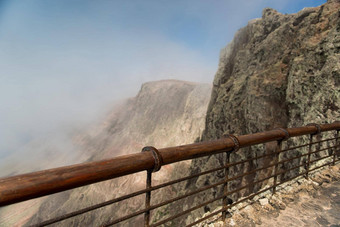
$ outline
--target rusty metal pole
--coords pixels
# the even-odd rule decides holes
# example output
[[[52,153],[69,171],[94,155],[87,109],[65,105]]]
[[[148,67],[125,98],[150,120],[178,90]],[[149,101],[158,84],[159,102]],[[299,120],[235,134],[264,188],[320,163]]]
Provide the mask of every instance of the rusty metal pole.
[[[336,133],[336,137],[335,146],[336,146],[333,153],[333,162],[332,164],[334,167],[335,163],[335,162],[338,151],[340,143],[339,142],[339,134],[340,130],[337,130]]]
[[[226,152],[226,160],[225,167],[226,165],[225,172],[225,181],[223,188],[224,186],[224,195],[226,195],[228,192],[228,184],[229,172],[230,154],[232,152]],[[222,212],[222,221],[224,222],[226,218],[227,214],[228,199],[227,196],[225,196],[223,198],[223,208],[224,208]]]
[[[225,175],[224,192],[223,190],[224,195],[227,195],[228,191],[228,185],[229,173],[230,155],[232,152],[236,152],[239,150],[240,146],[239,139],[238,141],[237,137],[231,134],[225,134],[224,137],[232,140],[234,144],[233,150],[231,151],[226,152]],[[227,207],[229,204],[229,200],[227,196],[224,196],[222,200],[223,205],[222,216],[222,221],[224,222],[228,213],[230,213],[227,211]]]
[[[283,139],[277,140],[277,149],[275,157],[275,161],[274,176],[273,194],[277,193],[276,192],[277,177],[277,173],[279,169],[279,165],[278,163],[280,160],[280,154],[282,150],[282,142],[289,139],[290,135],[287,129],[282,128],[278,128],[275,130],[279,130],[285,133],[285,137]]]
[[[151,146],[147,146],[142,149],[142,152],[151,152],[154,159],[154,165],[153,169],[151,169],[147,170],[146,189],[149,189],[151,188],[152,182],[152,172],[156,172],[159,171],[163,163],[163,161],[162,157],[159,152],[156,148]],[[149,190],[146,193],[145,204],[145,208],[146,210],[144,214],[144,225],[145,227],[149,227],[150,223],[150,211],[151,195],[151,191]]]
[[[309,143],[309,147],[307,161],[305,169],[306,169],[306,173],[305,177],[308,181],[309,177],[309,170],[311,155],[312,149],[313,135],[315,134],[311,134],[310,137]]]
[[[274,177],[273,188],[273,194],[277,193],[276,192],[277,179],[278,167],[279,157],[282,150],[282,142],[288,140],[290,137],[290,135],[287,129],[282,128],[278,128],[275,130],[279,130],[285,133],[285,137],[283,139],[277,140],[277,153],[275,159]]]
[[[151,195],[151,191],[147,191],[149,192],[146,192],[145,205],[145,209],[147,209],[147,210],[144,214],[144,225],[145,227],[149,227],[150,219],[150,210]],[[150,189],[151,188],[152,170],[147,170],[146,187],[146,189]]]
[[[310,164],[312,149],[313,138],[314,135],[320,135],[321,131],[321,128],[319,124],[313,123],[311,123],[306,126],[314,126],[317,130],[317,131],[311,134],[310,135],[310,141],[308,155],[306,166],[305,169],[306,167],[306,176],[305,176],[308,181],[309,177],[309,172]],[[320,147],[321,144],[319,141],[318,145],[318,149],[319,151]],[[317,138],[320,141],[321,137]]]
[[[276,192],[277,179],[278,175],[277,176],[278,170],[278,165],[280,153],[282,150],[282,141],[284,140],[280,140],[278,141],[277,142],[277,152],[275,156],[275,162],[274,175],[273,190],[273,194],[277,193]]]

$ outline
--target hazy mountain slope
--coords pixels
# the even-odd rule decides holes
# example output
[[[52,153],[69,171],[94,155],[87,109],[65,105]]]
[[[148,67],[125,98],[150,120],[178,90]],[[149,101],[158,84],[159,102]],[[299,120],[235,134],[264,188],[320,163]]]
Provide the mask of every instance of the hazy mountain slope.
[[[73,137],[70,135],[65,135],[65,138],[56,138],[56,135],[46,135],[48,136],[38,138],[30,141],[19,149],[16,153],[7,156],[1,160],[0,165],[0,177],[10,176],[52,168],[68,165],[81,162],[86,160],[89,156],[88,154],[81,152],[76,152],[76,144],[72,144],[72,141],[68,141]]]
[[[124,154],[139,152],[145,146],[150,145],[158,148],[191,143],[200,136],[203,131],[206,111],[210,98],[211,86],[207,84],[200,84],[173,80],[145,83],[137,96],[124,102],[110,114],[101,125],[76,138],[78,142],[83,148],[85,152],[93,154],[91,160],[97,160]],[[145,186],[145,172],[118,179],[62,193],[52,196],[41,205],[37,214],[32,217],[28,224],[32,224],[63,213],[110,199],[141,188]],[[110,218],[130,212],[140,207],[144,201],[144,195],[127,202],[101,209],[97,212],[86,214],[75,219],[60,223],[60,226],[84,226],[101,224]],[[174,166],[165,166],[160,173],[156,175],[153,181],[155,183],[163,181],[170,176]],[[141,217],[130,221],[129,225],[140,225]],[[182,163],[182,170],[188,169],[190,162]],[[162,198],[162,192],[153,194],[153,198]],[[173,193],[170,188],[166,193]]]
[[[262,17],[251,21],[236,33],[232,42],[221,51],[219,66],[214,80],[211,100],[207,112],[206,125],[202,140],[217,139],[228,133],[239,135],[253,133],[278,127],[291,127],[304,125],[312,122],[319,123],[332,122],[340,119],[340,0],[332,0],[319,7],[311,8],[306,8],[296,14],[286,15],[280,13],[273,9],[264,9]],[[218,155],[192,161],[191,169],[192,173],[208,170],[221,165],[225,159],[224,155]],[[224,171],[215,175],[207,175],[197,178],[181,190],[193,190],[218,181],[224,178]],[[267,143],[266,147],[260,146],[242,150],[231,156],[234,161],[246,156],[248,158],[268,152],[272,152],[276,146]],[[261,161],[254,161],[230,169],[230,174],[234,175],[261,166],[263,162],[271,163],[271,159],[265,159]],[[271,169],[256,174],[249,175],[239,181],[229,185],[230,190],[269,174]],[[206,201],[213,195],[217,196],[221,191],[221,187],[206,191],[200,195],[183,202],[185,204],[190,204],[194,201]],[[206,207],[197,212],[198,217],[212,207]],[[249,187],[247,193],[258,189],[260,185]],[[178,206],[179,211],[183,209],[183,204]],[[235,198],[242,195],[234,195]]]
[[[204,118],[211,91],[210,85],[172,80],[167,80],[163,81],[151,82],[143,84],[137,96],[128,100],[115,109],[99,127],[91,130],[88,135],[83,136],[78,139],[85,149],[94,155],[91,159],[99,159],[125,154],[138,152],[146,145],[154,146],[159,148],[163,147],[190,143],[200,136],[204,127]]]

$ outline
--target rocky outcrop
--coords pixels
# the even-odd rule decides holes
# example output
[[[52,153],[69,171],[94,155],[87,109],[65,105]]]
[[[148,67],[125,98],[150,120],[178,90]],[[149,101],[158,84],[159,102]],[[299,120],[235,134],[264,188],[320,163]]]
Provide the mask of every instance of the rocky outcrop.
[[[230,44],[221,51],[219,66],[213,84],[212,96],[208,109],[205,129],[201,140],[219,139],[225,134],[233,134],[240,135],[258,132],[280,127],[292,127],[305,125],[312,122],[319,123],[325,123],[339,120],[340,114],[340,6],[339,0],[334,0],[315,8],[306,8],[296,14],[286,15],[280,13],[273,9],[265,8],[261,18],[250,21],[247,26],[239,30]],[[221,165],[225,162],[225,154],[220,154],[192,161],[191,172],[196,173],[208,170]],[[275,151],[275,144],[270,143],[263,146],[255,146],[243,149],[231,155],[231,160],[235,161]],[[224,172],[220,172],[214,175],[207,175],[199,177],[193,181],[182,190],[194,190],[221,180],[224,176]],[[272,162],[272,159],[263,159],[232,167],[230,171],[230,177]],[[252,182],[271,173],[272,168],[257,174],[251,174],[228,185],[230,190]],[[213,196],[221,195],[222,187],[209,190],[190,200],[198,202],[205,201]],[[256,185],[248,188],[240,194],[233,194],[232,199],[258,190],[263,185]],[[211,210],[214,206],[206,206],[198,216],[202,216],[204,212]],[[294,144],[295,140],[291,140],[290,145]],[[286,168],[294,162],[282,167]]]
[[[136,97],[129,99],[116,108],[109,115],[100,126],[93,128],[86,134],[78,137],[77,142],[83,145],[81,149],[93,155],[91,160],[98,160],[109,157],[138,152],[146,145],[153,146],[158,148],[178,145],[190,143],[202,134],[204,127],[204,120],[211,91],[211,86],[207,84],[203,84],[173,80],[165,80],[163,81],[149,82],[142,85],[141,89]]]
[[[89,161],[102,159],[141,151],[144,146],[150,145],[158,148],[190,143],[200,136],[204,128],[204,122],[211,91],[211,86],[207,84],[202,84],[172,80],[144,83],[137,96],[126,101],[109,114],[102,124],[75,138],[82,151],[92,155]],[[33,224],[41,221],[118,197],[145,188],[145,172],[112,180],[52,195],[41,204],[38,211],[29,221],[27,225]],[[97,226],[114,219],[139,210],[144,203],[145,194],[124,201],[59,223],[60,226]],[[167,180],[172,174],[176,166],[164,166],[160,172],[153,176],[153,185]],[[164,199],[164,194],[175,194],[170,187],[153,193],[152,197],[155,202]],[[122,226],[140,226],[142,222],[142,215],[122,224]],[[181,170],[189,169],[190,162],[182,163]]]
[[[251,21],[247,26],[239,30],[230,44],[221,51],[219,67],[215,77],[211,100],[208,108],[207,123],[203,139],[213,139],[221,137],[225,133],[247,134],[279,127],[301,126],[307,122],[325,123],[339,119],[340,101],[339,89],[340,85],[340,28],[339,1],[332,1],[316,8],[306,8],[297,14],[289,15],[284,15],[272,9],[264,9],[262,18]]]

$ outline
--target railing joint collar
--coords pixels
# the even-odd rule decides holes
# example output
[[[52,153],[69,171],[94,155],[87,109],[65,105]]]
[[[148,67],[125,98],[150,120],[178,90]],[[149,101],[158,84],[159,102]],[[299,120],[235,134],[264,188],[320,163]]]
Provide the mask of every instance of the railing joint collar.
[[[289,133],[286,129],[282,128],[277,128],[274,130],[279,130],[284,132],[285,133],[285,137],[281,140],[284,141],[285,141],[289,139],[290,137]]]
[[[232,134],[224,134],[224,136],[223,134],[224,138],[229,138],[233,141],[234,145],[233,152],[234,152],[238,151],[240,147],[240,143],[237,137]]]
[[[335,130],[338,132],[340,132],[340,128],[339,128]],[[340,124],[340,121],[336,121],[333,123],[337,123]]]
[[[159,152],[155,147],[149,146],[147,146],[142,149],[142,152],[145,152],[150,151],[151,152],[155,162],[154,167],[152,170],[152,172],[156,172],[160,170],[163,163],[163,161],[162,157]]]
[[[321,133],[321,128],[319,124],[314,123],[310,123],[306,125],[308,126],[312,126],[316,127],[317,131],[316,132],[311,134],[312,135],[316,135]]]

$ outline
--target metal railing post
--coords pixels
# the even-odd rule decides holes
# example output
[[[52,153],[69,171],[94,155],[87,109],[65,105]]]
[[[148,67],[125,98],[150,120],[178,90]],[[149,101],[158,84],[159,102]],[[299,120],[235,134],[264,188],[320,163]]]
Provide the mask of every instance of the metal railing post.
[[[225,181],[223,188],[224,186],[224,195],[226,195],[228,192],[228,184],[229,172],[230,154],[232,152],[226,152],[226,160],[225,167],[226,165],[225,172]],[[223,198],[223,204],[222,219],[223,223],[225,221],[227,214],[228,199],[227,196],[225,196]]]
[[[146,194],[145,203],[145,210],[146,210],[144,214],[144,225],[145,227],[149,227],[150,225],[150,215],[151,195],[151,191],[147,189],[150,189],[152,184],[152,172],[156,172],[159,171],[162,165],[163,161],[162,157],[159,152],[156,148],[151,146],[147,146],[142,149],[142,152],[151,152],[155,162],[154,167],[153,169],[149,170],[147,170],[146,187],[147,191],[148,190],[145,194]]]
[[[308,181],[309,177],[309,170],[311,155],[312,149],[313,135],[315,134],[310,134],[309,147],[307,160],[305,170],[306,168],[306,173],[305,177]]]
[[[310,134],[309,148],[308,153],[307,161],[305,169],[306,169],[306,175],[305,177],[308,181],[309,177],[309,171],[311,156],[312,150],[313,136],[316,135],[320,134],[321,132],[321,130],[320,125],[313,123],[309,123],[311,124],[307,124],[307,126],[315,126],[317,130],[317,132],[315,133]],[[318,145],[318,149],[320,149],[320,142]],[[320,139],[321,138],[317,139],[320,140]]]
[[[145,209],[147,209],[147,210],[144,214],[144,225],[145,227],[149,227],[150,219],[150,210],[151,195],[151,191],[147,191],[146,193],[145,204]],[[152,170],[148,170],[147,172],[146,185],[146,189],[150,189],[151,188]]]
[[[279,130],[285,133],[285,137],[284,138],[277,141],[277,150],[275,160],[274,176],[273,189],[273,194],[277,193],[276,192],[277,180],[278,174],[277,176],[278,171],[278,167],[279,157],[282,150],[282,142],[287,140],[291,137],[290,136],[289,132],[285,129],[281,128],[277,128],[277,130]]]
[[[240,144],[236,136],[235,136],[231,134],[225,134],[224,137],[232,140],[234,144],[234,147],[232,151],[226,152],[225,174],[225,181],[223,190],[223,194],[225,195],[222,200],[222,204],[223,208],[222,213],[222,221],[224,222],[228,213],[229,213],[227,210],[228,205],[231,204],[231,203],[227,196],[226,196],[228,193],[228,188],[229,170],[230,160],[230,156],[232,152],[236,152],[239,150],[240,146]]]
[[[336,146],[333,153],[333,162],[332,164],[334,167],[335,163],[335,162],[338,151],[340,143],[339,142],[339,134],[340,130],[338,130],[336,131],[336,135],[335,146]]]
[[[274,174],[273,191],[273,194],[277,193],[276,192],[277,179],[278,175],[277,176],[278,168],[278,164],[279,166],[278,162],[280,161],[279,159],[280,153],[282,149],[282,141],[284,140],[280,140],[278,141],[277,142],[277,149],[275,157],[275,161]]]

